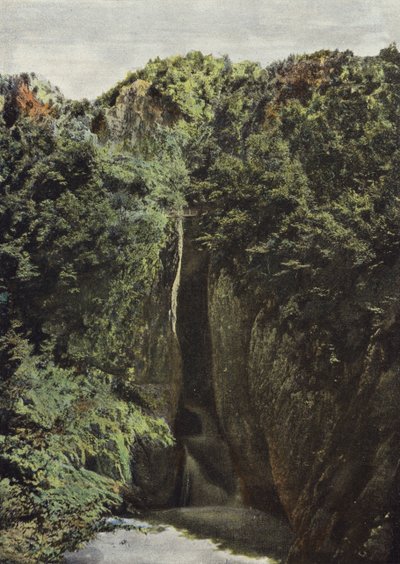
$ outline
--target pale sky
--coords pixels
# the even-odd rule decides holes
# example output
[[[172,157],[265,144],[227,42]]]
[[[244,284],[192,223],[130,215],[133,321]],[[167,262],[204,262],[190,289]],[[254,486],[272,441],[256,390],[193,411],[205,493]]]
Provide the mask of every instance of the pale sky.
[[[0,0],[0,73],[34,72],[47,78],[61,89],[66,96],[74,98],[95,97],[123,78],[128,71],[143,66],[150,58],[186,53],[192,49],[216,55],[229,54],[233,61],[248,59],[257,61],[264,65],[293,53],[310,52],[324,48],[352,49],[358,55],[373,55],[394,40],[400,45],[400,0]]]

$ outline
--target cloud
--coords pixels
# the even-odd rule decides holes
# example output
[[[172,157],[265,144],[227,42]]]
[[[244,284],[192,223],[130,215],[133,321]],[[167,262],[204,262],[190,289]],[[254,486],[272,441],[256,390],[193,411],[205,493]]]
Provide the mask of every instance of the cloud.
[[[93,97],[124,76],[128,70],[144,65],[149,58],[186,52],[195,48],[215,55],[228,53],[233,60],[252,59],[265,64],[294,52],[307,52],[322,48],[341,49],[349,48],[360,54],[374,54],[391,41],[400,39],[400,6],[395,0],[249,0],[128,0],[2,0],[2,18],[0,22],[0,71],[13,73],[33,70],[47,77],[71,97]]]

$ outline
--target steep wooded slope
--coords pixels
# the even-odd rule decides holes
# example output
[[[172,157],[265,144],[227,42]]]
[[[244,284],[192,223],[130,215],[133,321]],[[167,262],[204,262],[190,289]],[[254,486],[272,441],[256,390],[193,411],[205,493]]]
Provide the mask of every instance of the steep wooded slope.
[[[227,57],[218,59],[198,53],[151,62],[93,103],[68,101],[32,76],[1,78],[1,198],[0,284],[2,377],[0,484],[3,561],[51,561],[87,531],[106,506],[121,504],[122,489],[132,504],[172,503],[179,480],[180,454],[170,444],[181,392],[181,364],[176,332],[176,296],[180,254],[178,223],[184,205],[197,214],[197,244],[209,253],[210,268],[207,283],[213,391],[220,429],[230,447],[247,503],[286,514],[297,536],[290,555],[291,562],[395,562],[398,557],[398,369],[399,137],[400,55],[393,45],[376,57],[360,58],[349,53],[324,52],[294,57],[263,70],[254,63],[232,64]],[[171,472],[168,490],[159,497],[159,470],[166,455]],[[16,496],[21,500],[17,511],[12,503]]]

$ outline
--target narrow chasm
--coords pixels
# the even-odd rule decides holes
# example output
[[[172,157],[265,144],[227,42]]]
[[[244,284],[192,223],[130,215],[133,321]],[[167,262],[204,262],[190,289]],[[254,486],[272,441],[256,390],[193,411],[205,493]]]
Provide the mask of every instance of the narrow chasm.
[[[292,542],[292,533],[287,523],[276,517],[251,507],[244,507],[238,475],[235,470],[229,446],[221,432],[215,404],[212,367],[212,345],[209,325],[208,306],[209,255],[196,244],[198,232],[197,217],[185,217],[183,227],[179,227],[180,240],[179,253],[180,259],[173,294],[172,320],[181,349],[183,383],[179,407],[175,423],[175,435],[182,459],[174,507],[153,513],[151,518],[160,523],[182,528],[197,536],[216,540],[219,544],[219,550],[223,547],[251,557],[263,556],[262,562],[272,562],[268,556],[274,557],[274,562],[281,562],[286,558],[288,549]]]
[[[196,245],[196,217],[187,217],[185,220],[180,282],[177,307],[177,334],[181,348],[183,375],[183,390],[175,428],[176,437],[184,452],[184,460],[182,470],[179,502],[180,507],[240,505],[237,482],[228,446],[220,434],[215,407],[212,383],[211,344],[208,317],[208,270],[209,258],[207,252]]]

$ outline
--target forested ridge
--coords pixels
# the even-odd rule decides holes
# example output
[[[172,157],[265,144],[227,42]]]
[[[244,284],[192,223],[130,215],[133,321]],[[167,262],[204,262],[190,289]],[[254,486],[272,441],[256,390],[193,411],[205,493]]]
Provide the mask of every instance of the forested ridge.
[[[92,532],[103,514],[126,507],[140,497],[132,485],[134,443],[170,448],[174,441],[174,417],[165,406],[165,385],[175,366],[151,357],[166,344],[151,345],[166,329],[155,322],[159,288],[170,290],[177,271],[177,223],[188,208],[198,213],[197,247],[207,249],[214,272],[226,272],[234,282],[235,296],[251,292],[280,340],[285,342],[285,358],[274,372],[293,360],[299,368],[297,385],[346,396],[352,388],[352,368],[371,352],[371,340],[381,342],[383,371],[398,362],[400,207],[400,54],[393,44],[374,57],[358,57],[349,52],[325,51],[292,57],[264,68],[252,62],[232,63],[228,57],[216,58],[197,53],[151,61],[93,102],[68,100],[54,87],[32,74],[0,77],[0,508],[0,561],[13,563],[54,562]],[[296,531],[306,527],[298,516],[290,520]],[[387,419],[398,417],[388,407]]]

